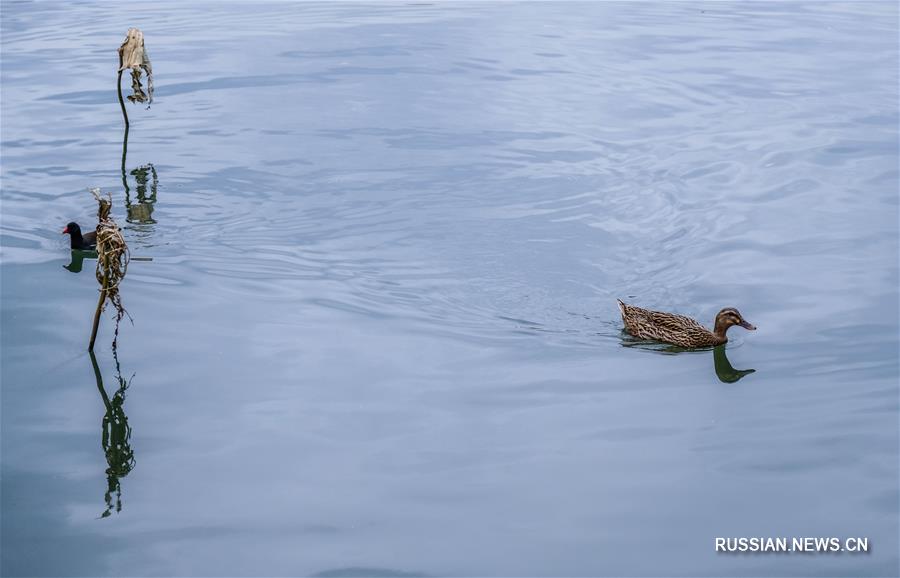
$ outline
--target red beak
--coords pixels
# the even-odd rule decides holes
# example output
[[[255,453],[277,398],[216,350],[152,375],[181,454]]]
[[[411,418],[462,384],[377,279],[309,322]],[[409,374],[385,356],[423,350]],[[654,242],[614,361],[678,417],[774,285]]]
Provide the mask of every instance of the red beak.
[[[69,233],[68,228],[67,226],[66,229],[65,227],[61,233],[62,234],[67,234]]]

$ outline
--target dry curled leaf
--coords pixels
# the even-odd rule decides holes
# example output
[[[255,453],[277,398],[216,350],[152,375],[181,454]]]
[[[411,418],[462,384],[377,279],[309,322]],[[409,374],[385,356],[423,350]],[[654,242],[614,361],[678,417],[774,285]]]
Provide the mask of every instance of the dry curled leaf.
[[[125,39],[118,50],[119,58],[119,72],[131,68],[133,94],[126,97],[132,102],[147,102],[148,106],[153,102],[153,85],[152,66],[144,44],[143,32],[136,28],[129,28]],[[142,72],[147,74],[147,91],[145,94],[141,81]]]

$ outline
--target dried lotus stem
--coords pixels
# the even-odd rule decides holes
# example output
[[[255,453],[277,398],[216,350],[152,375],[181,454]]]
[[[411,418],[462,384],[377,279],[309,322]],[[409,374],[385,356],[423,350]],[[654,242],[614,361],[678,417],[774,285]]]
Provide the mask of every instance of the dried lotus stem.
[[[117,347],[118,330],[120,321],[128,313],[122,305],[119,290],[119,285],[125,276],[130,258],[130,254],[122,232],[110,216],[110,212],[112,204],[110,194],[105,199],[101,195],[99,189],[95,188],[90,190],[98,203],[98,211],[97,242],[96,249],[98,256],[96,275],[97,280],[100,285],[100,295],[95,313],[89,347],[89,351],[93,351],[95,341],[98,329],[100,316],[105,307],[107,301],[111,302],[116,309],[116,323],[113,342],[113,350]]]
[[[132,94],[127,97],[131,102],[147,102],[148,106],[153,102],[153,77],[152,66],[144,44],[143,32],[136,28],[129,28],[124,41],[118,49],[119,61],[117,87],[119,100],[127,131],[129,127],[129,122],[122,94],[121,83],[123,71],[131,68],[132,82]],[[142,73],[147,75],[147,91],[145,92],[141,83]]]

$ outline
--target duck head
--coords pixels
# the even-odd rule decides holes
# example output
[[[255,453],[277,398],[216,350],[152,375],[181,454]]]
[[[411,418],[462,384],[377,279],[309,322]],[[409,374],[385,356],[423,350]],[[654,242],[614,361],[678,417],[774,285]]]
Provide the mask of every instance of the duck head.
[[[715,321],[714,333],[719,337],[724,338],[728,329],[732,326],[737,325],[749,330],[756,330],[756,327],[745,320],[737,309],[728,307],[721,310],[717,315]]]

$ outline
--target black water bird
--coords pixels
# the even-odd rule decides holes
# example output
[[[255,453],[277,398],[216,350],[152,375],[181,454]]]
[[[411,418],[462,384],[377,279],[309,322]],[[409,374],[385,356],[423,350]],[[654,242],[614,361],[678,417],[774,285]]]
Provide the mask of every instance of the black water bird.
[[[96,231],[91,231],[83,234],[79,225],[74,222],[70,222],[61,233],[70,235],[70,239],[71,249],[76,250],[94,250],[96,247]]]

